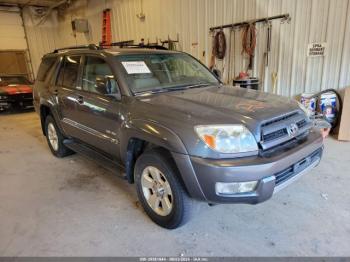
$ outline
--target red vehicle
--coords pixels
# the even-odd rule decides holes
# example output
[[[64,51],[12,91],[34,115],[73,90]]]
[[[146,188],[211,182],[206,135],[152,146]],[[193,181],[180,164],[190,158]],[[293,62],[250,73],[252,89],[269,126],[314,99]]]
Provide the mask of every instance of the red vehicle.
[[[25,76],[19,75],[0,75],[0,111],[6,110],[12,108],[33,108],[32,84]]]

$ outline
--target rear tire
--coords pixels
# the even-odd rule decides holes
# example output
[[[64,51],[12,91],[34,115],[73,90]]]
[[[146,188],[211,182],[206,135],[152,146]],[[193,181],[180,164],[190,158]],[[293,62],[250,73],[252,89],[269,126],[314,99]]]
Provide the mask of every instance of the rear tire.
[[[159,148],[157,148],[145,152],[137,159],[134,172],[137,192],[139,200],[148,216],[157,224],[168,229],[174,229],[186,223],[190,218],[190,212],[192,211],[193,201],[187,194],[179,178],[178,171],[174,162],[169,155],[167,151]]]
[[[74,152],[68,148],[63,144],[64,138],[64,137],[57,126],[57,125],[54,119],[51,115],[48,115],[45,120],[45,131],[47,142],[51,151],[53,155],[60,158],[73,154]]]

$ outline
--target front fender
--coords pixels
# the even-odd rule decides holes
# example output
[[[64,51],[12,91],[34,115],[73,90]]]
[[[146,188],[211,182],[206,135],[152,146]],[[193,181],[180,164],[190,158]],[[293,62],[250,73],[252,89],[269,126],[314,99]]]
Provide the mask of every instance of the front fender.
[[[201,200],[205,200],[205,197],[192,167],[188,153],[182,141],[176,133],[160,124],[155,122],[143,120],[132,120],[129,124],[125,124],[120,141],[122,162],[128,166],[127,156],[128,146],[130,139],[140,139],[162,147],[170,151],[171,154],[180,173],[182,180],[189,195],[194,198]],[[133,179],[131,179],[132,171],[127,166],[127,175],[129,179],[132,184]]]
[[[121,151],[122,161],[125,162],[126,154],[129,140],[133,138],[141,139],[161,147],[165,148],[170,151],[181,154],[188,154],[187,150],[184,145],[182,141],[175,132],[164,126],[158,123],[150,121],[144,120],[133,120],[125,124],[121,133],[120,146]]]

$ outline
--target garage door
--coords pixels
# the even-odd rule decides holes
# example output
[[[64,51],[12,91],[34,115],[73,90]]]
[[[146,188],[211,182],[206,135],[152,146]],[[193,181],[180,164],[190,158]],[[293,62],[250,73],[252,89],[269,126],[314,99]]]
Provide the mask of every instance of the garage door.
[[[6,11],[0,10],[0,50],[26,50],[27,48],[22,20],[19,11],[11,9],[11,11]]]

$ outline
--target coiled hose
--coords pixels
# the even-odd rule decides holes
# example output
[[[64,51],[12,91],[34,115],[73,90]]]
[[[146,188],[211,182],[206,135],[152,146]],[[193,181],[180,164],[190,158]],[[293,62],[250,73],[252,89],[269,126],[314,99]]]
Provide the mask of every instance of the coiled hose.
[[[249,24],[244,27],[242,35],[242,54],[246,53],[249,57],[249,62],[248,69],[252,69],[253,65],[253,59],[256,46],[256,29],[255,24]]]

